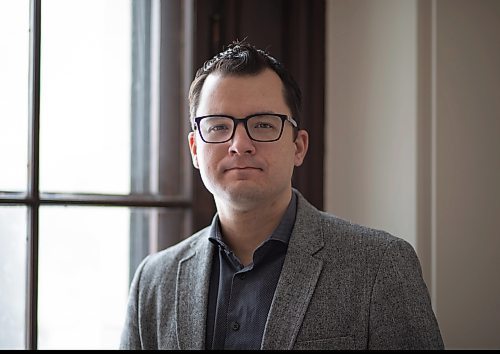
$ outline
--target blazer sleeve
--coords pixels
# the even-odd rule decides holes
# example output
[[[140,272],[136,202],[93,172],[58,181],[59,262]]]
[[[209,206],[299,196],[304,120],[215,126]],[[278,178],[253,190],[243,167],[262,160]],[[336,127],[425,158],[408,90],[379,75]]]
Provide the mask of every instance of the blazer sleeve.
[[[389,243],[386,249],[373,286],[370,305],[369,340],[368,349],[388,350],[393,349],[426,350],[444,349],[444,345],[436,318],[432,308],[429,293],[422,276],[420,263],[412,246],[407,242],[401,239],[396,239]]]
[[[147,256],[140,264],[136,270],[130,288],[126,313],[125,322],[124,326],[122,330],[119,348],[121,350],[138,350],[143,349],[140,336],[139,319],[138,321],[139,313],[139,306],[138,304],[139,300],[140,280],[143,269],[149,256]]]

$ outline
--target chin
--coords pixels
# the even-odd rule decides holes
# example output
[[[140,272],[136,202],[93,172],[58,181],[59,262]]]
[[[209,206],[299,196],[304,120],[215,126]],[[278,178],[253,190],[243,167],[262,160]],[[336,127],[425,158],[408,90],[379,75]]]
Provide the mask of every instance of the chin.
[[[229,185],[222,186],[222,193],[225,197],[225,199],[229,199],[235,202],[240,202],[260,200],[262,196],[266,194],[264,190],[253,182],[247,181],[238,181]]]

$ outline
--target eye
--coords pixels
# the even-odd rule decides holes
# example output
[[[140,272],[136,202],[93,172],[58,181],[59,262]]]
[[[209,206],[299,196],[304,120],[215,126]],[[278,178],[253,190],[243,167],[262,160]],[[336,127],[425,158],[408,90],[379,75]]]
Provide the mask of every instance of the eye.
[[[268,122],[267,122],[261,121],[263,122],[259,122],[254,125],[254,128],[259,129],[273,129],[274,127],[274,125]]]
[[[224,117],[210,117],[202,120],[202,130],[207,134],[223,134],[231,131],[232,127],[232,120]]]
[[[219,124],[215,125],[210,125],[207,130],[208,133],[215,132],[225,131],[229,129],[229,127],[227,125],[223,124]]]

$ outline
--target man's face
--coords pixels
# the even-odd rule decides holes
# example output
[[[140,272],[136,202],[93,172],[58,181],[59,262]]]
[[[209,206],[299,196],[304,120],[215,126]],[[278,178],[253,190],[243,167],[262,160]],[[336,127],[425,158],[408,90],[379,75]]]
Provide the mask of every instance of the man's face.
[[[238,124],[233,139],[223,143],[214,144],[203,142],[197,131],[191,132],[188,137],[194,167],[199,168],[204,185],[214,196],[217,201],[221,200],[228,201],[243,208],[255,206],[260,202],[285,196],[290,192],[292,175],[294,166],[300,166],[307,151],[308,139],[307,133],[301,129],[295,141],[292,124],[285,122],[281,139],[273,142],[257,142],[250,139],[243,124]],[[218,74],[210,74],[206,79],[203,86],[196,115],[225,114],[238,118],[242,118],[255,113],[273,113],[291,115],[291,111],[285,102],[282,83],[278,75],[271,70],[266,70],[256,75],[234,76],[222,76]]]

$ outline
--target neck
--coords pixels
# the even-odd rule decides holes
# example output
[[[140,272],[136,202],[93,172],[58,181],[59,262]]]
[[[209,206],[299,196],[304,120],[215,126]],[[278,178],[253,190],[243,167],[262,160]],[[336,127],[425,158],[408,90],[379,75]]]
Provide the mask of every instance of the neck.
[[[291,198],[291,189],[290,191],[275,199],[259,203],[250,208],[242,208],[225,201],[216,201],[222,233],[225,243],[228,245],[244,266],[250,264],[253,260],[253,254],[256,248],[269,237],[279,224],[287,208]]]

